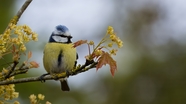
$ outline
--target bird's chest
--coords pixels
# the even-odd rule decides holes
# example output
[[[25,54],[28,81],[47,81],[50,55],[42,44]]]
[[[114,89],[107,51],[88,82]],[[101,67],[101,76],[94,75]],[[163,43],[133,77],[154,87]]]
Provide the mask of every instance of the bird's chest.
[[[74,66],[76,59],[76,52],[75,48],[72,47],[72,45],[68,45],[54,44],[50,44],[45,46],[43,61],[44,61],[44,66],[47,72],[52,73],[59,73],[63,72],[67,70],[72,70]]]

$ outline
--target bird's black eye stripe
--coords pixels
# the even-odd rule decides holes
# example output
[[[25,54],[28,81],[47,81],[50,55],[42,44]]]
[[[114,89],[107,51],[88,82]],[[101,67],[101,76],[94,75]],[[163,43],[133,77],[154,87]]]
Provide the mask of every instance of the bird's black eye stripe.
[[[63,58],[62,51],[61,49],[60,52],[58,56],[58,67],[61,65],[62,61],[62,56]]]
[[[70,39],[74,37],[70,36],[69,36],[62,34],[53,34],[53,36],[58,36],[66,38],[70,38]]]
[[[62,37],[67,38],[67,36],[62,34],[51,34],[54,36],[58,36]]]

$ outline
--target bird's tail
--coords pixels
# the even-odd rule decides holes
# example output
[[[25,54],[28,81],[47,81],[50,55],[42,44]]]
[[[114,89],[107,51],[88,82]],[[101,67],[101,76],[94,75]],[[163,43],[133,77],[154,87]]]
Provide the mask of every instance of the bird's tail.
[[[64,91],[70,91],[70,89],[68,85],[68,83],[66,79],[62,79],[61,81],[60,79],[61,86],[61,90]]]

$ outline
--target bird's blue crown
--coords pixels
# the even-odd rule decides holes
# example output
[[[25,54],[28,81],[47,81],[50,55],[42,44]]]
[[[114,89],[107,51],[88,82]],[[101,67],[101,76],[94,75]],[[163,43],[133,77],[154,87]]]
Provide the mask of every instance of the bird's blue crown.
[[[62,32],[66,33],[64,32],[68,31],[70,30],[65,26],[63,25],[58,25],[57,27],[56,25],[56,29],[61,32]]]

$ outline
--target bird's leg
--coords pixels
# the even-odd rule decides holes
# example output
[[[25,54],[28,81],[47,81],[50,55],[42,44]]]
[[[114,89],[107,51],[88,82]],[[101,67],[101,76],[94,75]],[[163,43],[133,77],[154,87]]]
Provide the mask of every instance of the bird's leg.
[[[66,74],[67,78],[68,78],[70,74],[69,70],[66,70]]]
[[[45,82],[44,78],[45,76],[50,74],[51,73],[47,73],[42,75],[39,77],[39,78],[41,82]]]
[[[59,77],[58,74],[54,74],[51,76],[55,79],[53,80],[57,80],[56,81],[60,79],[61,78],[57,78]]]
[[[74,68],[75,70],[77,63],[77,61],[75,61]]]

